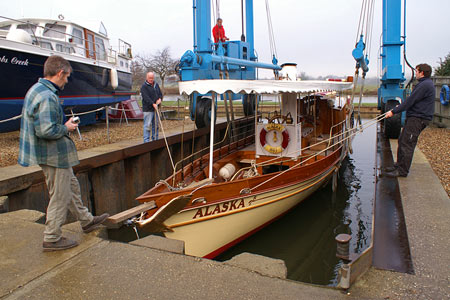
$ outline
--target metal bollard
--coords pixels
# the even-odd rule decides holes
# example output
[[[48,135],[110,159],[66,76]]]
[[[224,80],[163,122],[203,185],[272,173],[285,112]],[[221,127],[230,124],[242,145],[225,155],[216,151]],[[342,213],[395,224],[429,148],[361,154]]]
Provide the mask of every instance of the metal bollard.
[[[352,237],[348,234],[340,234],[335,237],[335,239],[337,243],[336,257],[343,259],[345,261],[349,261],[349,256],[350,258],[349,251],[349,243]]]

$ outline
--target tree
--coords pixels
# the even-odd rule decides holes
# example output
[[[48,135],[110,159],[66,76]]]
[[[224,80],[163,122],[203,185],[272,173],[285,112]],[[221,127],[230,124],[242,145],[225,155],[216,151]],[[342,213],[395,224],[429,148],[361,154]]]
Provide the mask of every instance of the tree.
[[[146,77],[146,69],[141,65],[137,59],[133,59],[131,63],[132,83],[132,89],[135,90],[139,90]]]
[[[146,55],[138,55],[136,58],[139,63],[148,71],[152,71],[158,75],[161,79],[161,86],[164,91],[164,86],[165,78],[170,75],[176,73],[175,68],[178,62],[178,60],[173,59],[171,56],[169,47],[167,47],[162,50],[157,50],[154,54]]]
[[[440,60],[439,65],[436,69],[435,67],[435,75],[440,76],[450,76],[450,52],[445,58],[443,61],[441,57]]]

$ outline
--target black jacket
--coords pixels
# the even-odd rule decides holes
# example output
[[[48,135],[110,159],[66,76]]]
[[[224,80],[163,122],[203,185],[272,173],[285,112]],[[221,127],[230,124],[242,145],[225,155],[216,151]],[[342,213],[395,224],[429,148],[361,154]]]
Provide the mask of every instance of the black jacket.
[[[406,117],[416,117],[427,120],[432,120],[434,113],[435,92],[435,88],[431,79],[429,78],[421,78],[409,97],[402,103],[396,107],[392,110],[395,115],[403,111],[406,111]]]
[[[144,113],[145,112],[153,112],[154,110],[153,104],[160,98],[162,99],[163,97],[160,89],[158,84],[155,81],[154,84],[151,84],[146,81],[145,82],[141,88],[142,104]]]

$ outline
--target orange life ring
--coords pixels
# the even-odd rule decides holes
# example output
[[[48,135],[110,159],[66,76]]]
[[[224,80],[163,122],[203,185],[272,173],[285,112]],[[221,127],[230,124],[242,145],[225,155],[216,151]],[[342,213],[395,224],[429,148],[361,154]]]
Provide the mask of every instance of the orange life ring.
[[[290,140],[289,134],[285,127],[283,125],[274,123],[270,123],[261,129],[260,134],[260,143],[263,148],[268,152],[273,154],[277,154],[280,153],[287,148],[288,145]],[[274,130],[280,132],[282,136],[282,142],[280,146],[272,146],[267,143],[266,138],[267,132]]]

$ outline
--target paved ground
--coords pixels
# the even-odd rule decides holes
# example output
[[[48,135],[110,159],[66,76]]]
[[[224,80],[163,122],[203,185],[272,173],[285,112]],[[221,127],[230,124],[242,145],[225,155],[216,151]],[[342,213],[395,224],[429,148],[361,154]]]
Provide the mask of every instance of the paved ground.
[[[41,249],[43,225],[34,222],[42,217],[40,212],[22,211],[0,215],[0,298],[13,299],[237,299],[450,299],[450,254],[448,250],[450,238],[450,203],[449,199],[422,153],[417,149],[410,176],[399,181],[415,271],[415,275],[410,275],[374,269],[370,269],[350,290],[348,294],[330,288],[320,287],[268,276],[256,272],[222,263],[148,248],[104,240],[98,237],[100,231],[84,235],[78,223],[69,224],[64,227],[64,234],[80,241],[80,246],[66,251],[44,254]]]

